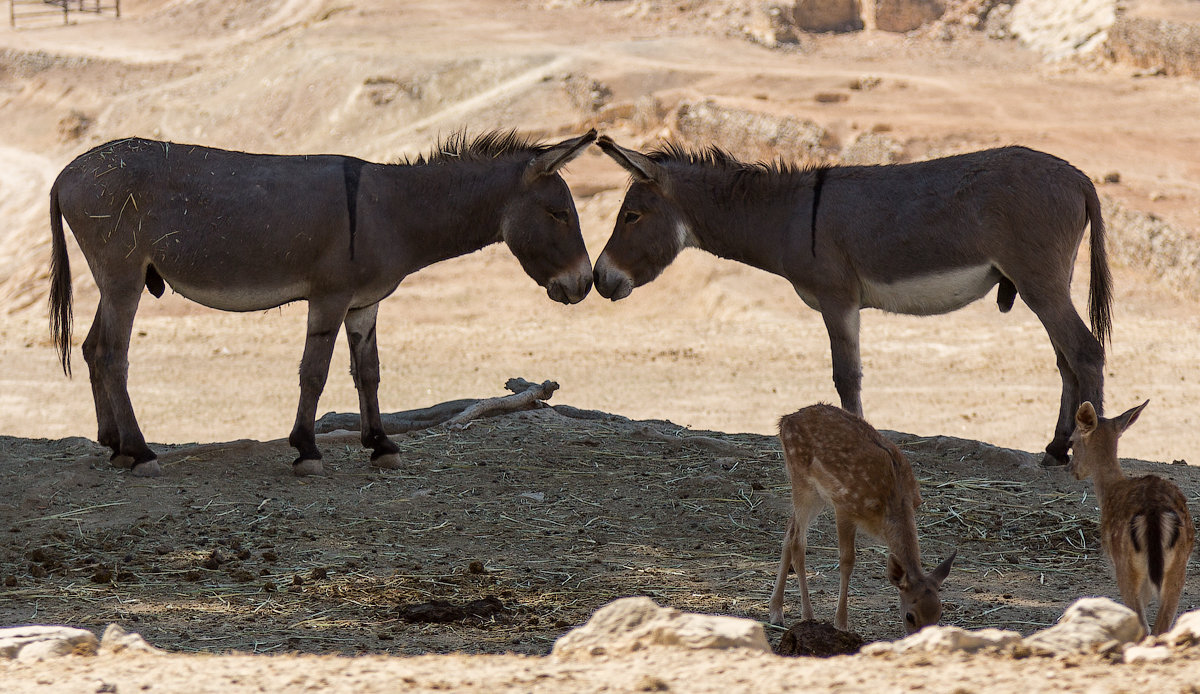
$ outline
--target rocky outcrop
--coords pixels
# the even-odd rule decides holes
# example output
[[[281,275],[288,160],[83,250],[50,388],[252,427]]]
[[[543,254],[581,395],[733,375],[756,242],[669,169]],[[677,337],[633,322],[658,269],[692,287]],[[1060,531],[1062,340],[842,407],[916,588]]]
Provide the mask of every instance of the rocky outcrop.
[[[782,159],[797,162],[822,159],[829,155],[836,146],[825,129],[809,120],[724,105],[712,99],[683,102],[675,112],[673,129],[682,143],[694,147],[704,147],[714,143],[740,159],[750,161]]]
[[[892,32],[909,32],[940,18],[945,10],[945,3],[941,0],[876,0],[866,3],[866,27]]]
[[[1115,61],[1130,64],[1157,74],[1200,77],[1200,24],[1147,18],[1121,16],[1109,29],[1104,52]]]
[[[1047,59],[1054,60],[1092,51],[1104,44],[1109,29],[1116,20],[1116,0],[1022,0],[1013,6],[1010,16],[1009,27],[1012,33],[1026,45],[1046,55]]]
[[[653,647],[670,647],[688,649],[724,649],[739,648],[771,653],[761,623],[737,617],[685,613],[671,608],[660,607],[647,597],[631,597],[617,600],[596,611],[586,624],[571,631],[556,641],[551,654],[564,658],[614,655],[634,652]]]

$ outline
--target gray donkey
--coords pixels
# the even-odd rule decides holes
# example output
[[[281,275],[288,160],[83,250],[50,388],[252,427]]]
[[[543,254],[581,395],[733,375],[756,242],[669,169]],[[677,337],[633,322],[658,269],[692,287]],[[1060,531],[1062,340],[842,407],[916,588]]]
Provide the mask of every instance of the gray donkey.
[[[787,278],[803,301],[822,314],[830,339],[835,387],[845,410],[862,416],[858,313],[863,307],[914,315],[940,314],[962,308],[998,285],[997,301],[1001,311],[1009,311],[1018,293],[1044,325],[1053,346],[1062,380],[1062,396],[1053,440],[1047,445],[1044,464],[1065,464],[1076,410],[1083,401],[1102,402],[1104,345],[1110,331],[1111,289],[1100,204],[1090,179],[1062,159],[1022,147],[1008,147],[901,165],[797,168],[784,164],[743,164],[717,148],[694,153],[673,145],[645,154],[621,147],[605,136],[597,144],[633,176],[612,235],[595,265],[596,291],[615,302],[656,277],[684,247],[692,246]],[[1069,296],[1075,258],[1090,221],[1090,332],[1077,313]]]
[[[398,467],[400,450],[384,433],[378,403],[379,367],[376,334],[377,305],[408,275],[431,264],[504,240],[527,272],[556,302],[580,302],[591,288],[591,268],[571,194],[557,171],[595,140],[595,131],[552,145],[535,144],[511,133],[488,133],[471,140],[460,134],[451,137],[428,156],[401,164],[381,165],[339,155],[300,156],[260,155],[133,138],[110,142],[81,155],[64,168],[51,188],[50,209],[53,249],[50,307],[51,327],[65,373],[70,373],[72,291],[62,220],[67,219],[101,292],[96,315],[83,346],[95,401],[99,442],[113,450],[113,463],[141,476],[160,475],[161,468],[138,427],[127,389],[128,351],[132,327],[143,287],[160,297],[168,284],[178,293],[205,306],[230,311],[256,311],[300,300],[308,301],[307,337],[300,368],[300,399],[289,443],[300,452],[292,468],[298,476],[323,472],[313,422],[339,328],[344,324],[350,348],[352,376],[359,393],[362,441],[376,467]]]

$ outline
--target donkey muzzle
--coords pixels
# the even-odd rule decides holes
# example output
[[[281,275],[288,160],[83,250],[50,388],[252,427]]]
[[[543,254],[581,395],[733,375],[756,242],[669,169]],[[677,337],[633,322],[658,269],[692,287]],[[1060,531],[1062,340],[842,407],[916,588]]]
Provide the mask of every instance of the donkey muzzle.
[[[631,277],[625,272],[615,267],[607,261],[607,257],[602,255],[597,262],[593,274],[594,281],[596,289],[603,297],[616,301],[629,296],[633,291],[634,283]]]
[[[565,304],[576,304],[584,299],[592,287],[592,277],[590,263],[585,256],[579,263],[579,267],[572,271],[563,273],[549,280],[546,286],[548,296],[553,300]]]

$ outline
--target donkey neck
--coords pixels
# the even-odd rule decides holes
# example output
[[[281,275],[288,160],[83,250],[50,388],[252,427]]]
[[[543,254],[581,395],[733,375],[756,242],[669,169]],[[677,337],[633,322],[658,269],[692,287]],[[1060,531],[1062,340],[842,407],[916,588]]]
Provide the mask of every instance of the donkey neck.
[[[407,261],[418,268],[475,251],[501,240],[501,218],[517,175],[494,162],[464,162],[460,164],[407,164],[382,166],[376,191],[393,242],[403,248]]]
[[[808,227],[811,181],[810,172],[733,172],[716,170],[706,172],[686,187],[690,193],[681,203],[689,212],[690,229],[697,245],[701,248],[720,257],[737,261],[777,274],[784,273],[784,249],[803,239],[806,246],[812,234]]]

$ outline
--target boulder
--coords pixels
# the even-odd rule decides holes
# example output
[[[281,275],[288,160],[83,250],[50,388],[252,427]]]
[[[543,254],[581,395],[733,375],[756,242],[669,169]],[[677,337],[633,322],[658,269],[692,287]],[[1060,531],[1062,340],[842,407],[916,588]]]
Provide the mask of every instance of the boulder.
[[[945,11],[945,3],[941,0],[874,0],[873,4],[868,2],[866,25],[877,30],[902,33],[912,31],[940,18]]]
[[[1067,2],[1060,0],[1022,0],[1013,6],[1009,26],[1012,33],[1026,45],[1044,54],[1048,59],[1055,60],[1092,51],[1105,43],[1108,31],[1116,19],[1116,0],[1074,0]]]
[[[1029,636],[1024,642],[1035,651],[1056,654],[1110,652],[1141,640],[1145,634],[1140,621],[1132,610],[1107,598],[1082,598],[1068,607],[1056,625]]]
[[[1174,627],[1160,637],[1160,641],[1172,646],[1188,646],[1200,644],[1200,609],[1183,614],[1177,618]]]
[[[818,32],[841,32],[861,30],[864,26],[861,6],[859,0],[799,0],[789,3],[791,19],[795,26],[803,31]]]
[[[596,611],[587,623],[569,632],[557,640],[551,655],[567,658],[611,655],[629,653],[652,647],[671,647],[687,649],[725,649],[740,648],[767,653],[771,652],[761,624],[756,621],[737,617],[685,613],[675,609],[660,607],[647,597],[631,597],[617,600]]]
[[[94,655],[97,651],[99,641],[93,633],[87,630],[62,626],[45,626],[35,625],[0,629],[0,658],[24,660],[38,660],[75,654],[84,655]]]
[[[1119,16],[1108,30],[1105,51],[1112,60],[1168,75],[1200,77],[1200,23],[1172,21],[1150,18]]]
[[[99,652],[103,655],[122,653],[139,653],[160,654],[164,652],[152,646],[144,640],[142,636],[136,633],[128,632],[118,625],[110,623],[105,630],[99,645]]]

